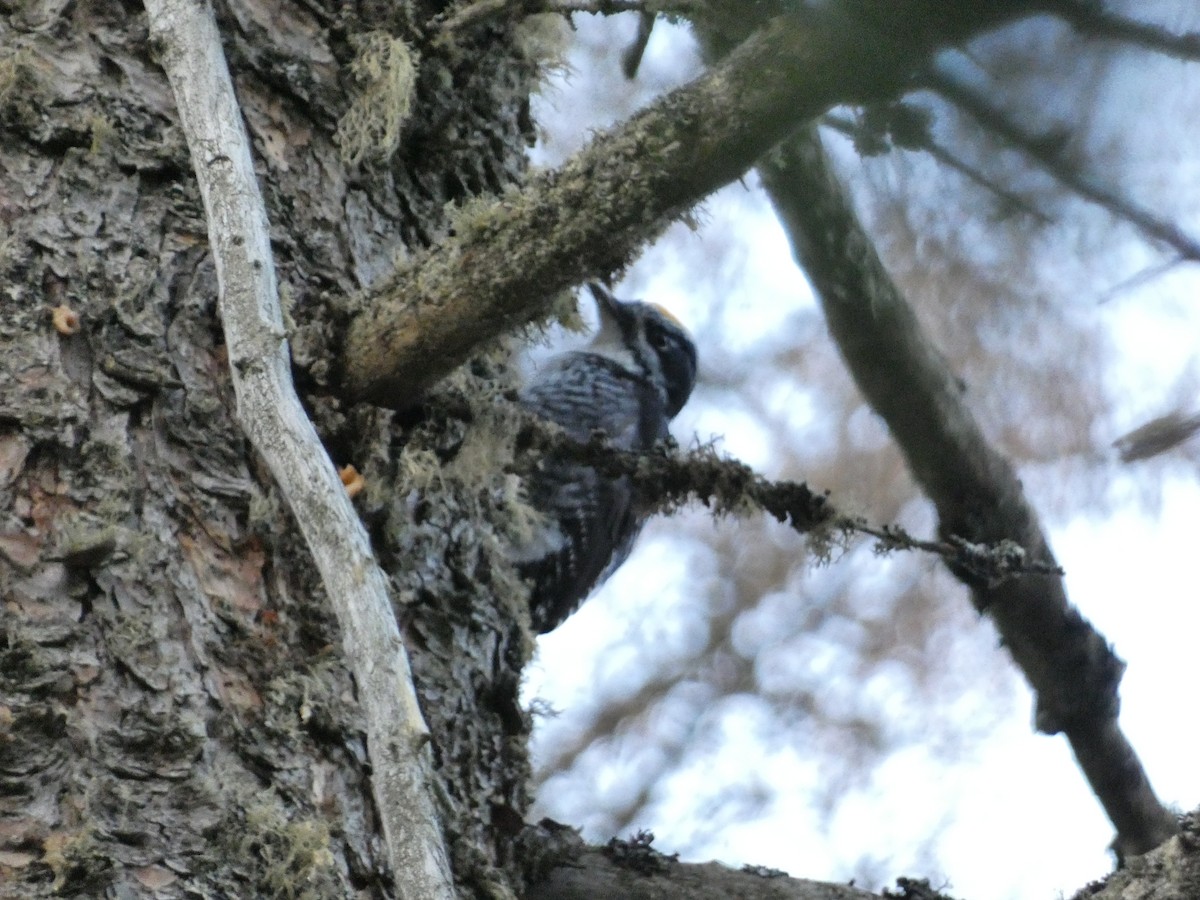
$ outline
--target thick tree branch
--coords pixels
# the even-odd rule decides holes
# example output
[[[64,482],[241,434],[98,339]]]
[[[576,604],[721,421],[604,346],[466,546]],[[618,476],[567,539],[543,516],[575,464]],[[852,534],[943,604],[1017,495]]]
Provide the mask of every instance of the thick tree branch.
[[[632,868],[622,856],[613,857],[610,847],[574,848],[567,861],[555,866],[527,892],[525,900],[591,900],[598,897],[619,897],[623,900],[723,900],[732,896],[749,900],[872,900],[881,896],[893,900],[952,900],[949,896],[931,888],[927,882],[898,878],[897,888],[878,895],[849,886],[791,878],[779,872],[747,866],[738,872],[715,863],[697,864],[677,863],[664,856],[661,868],[647,872]],[[1128,900],[1132,898],[1183,898],[1196,896],[1200,878],[1200,815],[1193,813],[1184,818],[1179,839],[1169,841],[1151,853],[1132,861],[1129,866],[1108,876],[1104,884],[1091,884],[1075,896],[1081,900]]]
[[[938,509],[940,533],[983,543],[1010,540],[1028,550],[1032,558],[1052,565],[1053,556],[1039,522],[1010,463],[989,445],[964,399],[963,392],[883,266],[833,174],[814,131],[806,130],[775,150],[758,170],[788,232],[796,255],[820,298],[831,332],[859,388],[888,425],[919,484]],[[1038,730],[1066,735],[1085,774],[1116,828],[1118,853],[1143,853],[1176,833],[1175,819],[1160,805],[1133,750],[1117,724],[1119,682],[1124,666],[1104,639],[1068,601],[1061,577],[1033,574],[991,585],[952,565],[952,571],[971,588],[976,608],[991,616],[1011,654],[1036,693]]]
[[[911,73],[928,64],[936,49],[965,40],[1028,12],[1034,4],[1020,0],[983,0],[969,4],[946,4],[940,0],[867,0],[817,6],[770,21],[705,76],[671,94],[595,141],[559,169],[533,178],[523,190],[469,205],[456,219],[454,235],[379,284],[351,325],[341,362],[349,394],[390,406],[408,406],[422,390],[462,362],[488,338],[543,315],[550,296],[589,277],[616,271],[675,217],[723,185],[745,173],[754,160],[805,121],[840,103],[868,102],[894,96],[908,87]]]
[[[1142,47],[1187,61],[1200,61],[1200,33],[1175,33],[1164,27],[1128,18],[1105,10],[1096,0],[1055,0],[1049,5],[1048,10],[1067,22],[1080,33]]]
[[[1025,154],[1060,182],[1084,198],[1104,208],[1117,218],[1130,222],[1145,235],[1176,250],[1182,258],[1195,262],[1200,261],[1200,242],[1173,222],[1158,215],[1083,173],[1062,155],[1060,135],[1034,133],[1024,128],[985,96],[943,70],[933,68],[925,79],[928,86],[950,102],[970,115],[982,126]]]
[[[265,208],[255,177],[248,142],[210,6],[197,0],[146,0],[151,34],[172,87],[203,198],[220,290],[219,301],[240,422],[249,440],[266,461],[309,546],[342,629],[346,656],[354,674],[366,720],[374,792],[399,896],[413,900],[454,900],[455,894],[433,800],[428,738],[382,571],[375,564],[367,534],[295,393],[280,309]]]
[[[624,900],[723,900],[734,897],[750,900],[876,900],[878,895],[850,886],[789,877],[782,871],[752,866],[735,869],[714,862],[699,864],[678,862],[675,857],[661,854],[650,845],[654,835],[641,834],[629,841],[614,840],[604,847],[573,847],[568,861],[551,868],[543,878],[530,886],[525,900],[593,900],[597,898],[620,898]]]

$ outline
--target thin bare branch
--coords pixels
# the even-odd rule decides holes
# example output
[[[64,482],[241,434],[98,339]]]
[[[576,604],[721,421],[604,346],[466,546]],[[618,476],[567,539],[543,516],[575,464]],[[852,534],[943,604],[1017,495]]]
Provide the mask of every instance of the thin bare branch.
[[[198,0],[146,0],[151,35],[161,49],[160,58],[171,85],[203,198],[219,286],[219,303],[240,423],[251,443],[266,461],[307,542],[342,629],[343,640],[366,719],[373,788],[398,895],[411,900],[453,900],[456,896],[433,799],[428,731],[419,708],[408,661],[388,595],[386,579],[374,559],[367,534],[294,389],[279,301],[265,208],[255,176],[250,149],[210,5]]]
[[[1080,0],[1054,0],[1048,5],[1047,10],[1068,23],[1079,32],[1091,36],[1138,46],[1187,61],[1200,61],[1200,33],[1191,32],[1177,33],[1161,26],[1128,18],[1106,10],[1099,3]]]
[[[1053,134],[1038,134],[1026,129],[993,103],[983,94],[946,72],[935,67],[928,72],[924,80],[928,87],[971,116],[982,126],[1025,154],[1056,179],[1079,195],[1102,207],[1119,219],[1129,222],[1147,236],[1176,250],[1180,256],[1190,261],[1200,261],[1200,242],[1170,220],[1163,218],[1082,172],[1062,155],[1060,136]]]
[[[631,80],[635,78],[653,30],[657,18],[653,12],[641,12],[639,16],[639,25],[634,41],[621,52],[621,67],[625,78]]]
[[[904,145],[904,149],[920,150],[926,152],[936,160],[958,172],[968,179],[996,196],[1006,208],[1024,213],[1042,224],[1050,224],[1053,219],[1027,199],[1008,189],[962,159],[926,133],[916,143]],[[831,114],[821,118],[821,124],[831,128],[857,141],[861,132],[859,125],[845,116]]]
[[[1113,445],[1118,451],[1122,462],[1127,463],[1148,459],[1168,452],[1192,438],[1200,429],[1200,413],[1186,414],[1178,409],[1143,424],[1114,441]]]
[[[1100,292],[1096,300],[1097,305],[1103,305],[1112,301],[1122,294],[1143,288],[1186,261],[1175,254],[1169,259],[1146,266],[1129,276],[1122,279]]]

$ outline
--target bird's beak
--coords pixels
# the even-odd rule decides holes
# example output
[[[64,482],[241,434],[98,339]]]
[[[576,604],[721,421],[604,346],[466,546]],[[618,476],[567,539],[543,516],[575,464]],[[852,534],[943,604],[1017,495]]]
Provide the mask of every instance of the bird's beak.
[[[608,319],[620,319],[621,304],[608,289],[598,282],[588,282],[588,287],[596,303],[602,323]]]
[[[596,282],[589,282],[588,287],[596,303],[600,322],[600,329],[595,339],[596,343],[611,343],[615,345],[622,343],[623,324],[628,318],[628,314],[623,303],[602,285]]]

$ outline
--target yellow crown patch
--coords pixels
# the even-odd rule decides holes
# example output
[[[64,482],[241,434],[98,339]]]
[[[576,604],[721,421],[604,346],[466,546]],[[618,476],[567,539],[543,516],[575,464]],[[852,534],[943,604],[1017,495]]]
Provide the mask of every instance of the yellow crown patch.
[[[670,322],[686,330],[686,326],[678,318],[666,308],[656,303],[649,303],[646,305],[656,311]]]

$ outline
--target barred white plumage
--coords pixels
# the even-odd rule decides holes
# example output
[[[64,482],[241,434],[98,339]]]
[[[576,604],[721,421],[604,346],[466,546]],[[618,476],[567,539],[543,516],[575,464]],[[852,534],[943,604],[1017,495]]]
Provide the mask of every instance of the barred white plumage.
[[[693,389],[697,367],[696,348],[681,324],[657,305],[616,299],[606,288],[589,283],[600,313],[601,328],[589,346],[551,359],[521,392],[521,403],[532,412],[559,425],[570,436],[584,442],[600,429],[613,447],[642,453],[667,436],[669,421],[680,411]],[[647,516],[627,477],[609,477],[578,463],[549,457],[527,478],[529,501],[547,517],[546,528],[515,554],[519,569],[531,583],[531,613],[533,625],[540,634],[552,630],[574,612],[591,591],[625,560]]]

